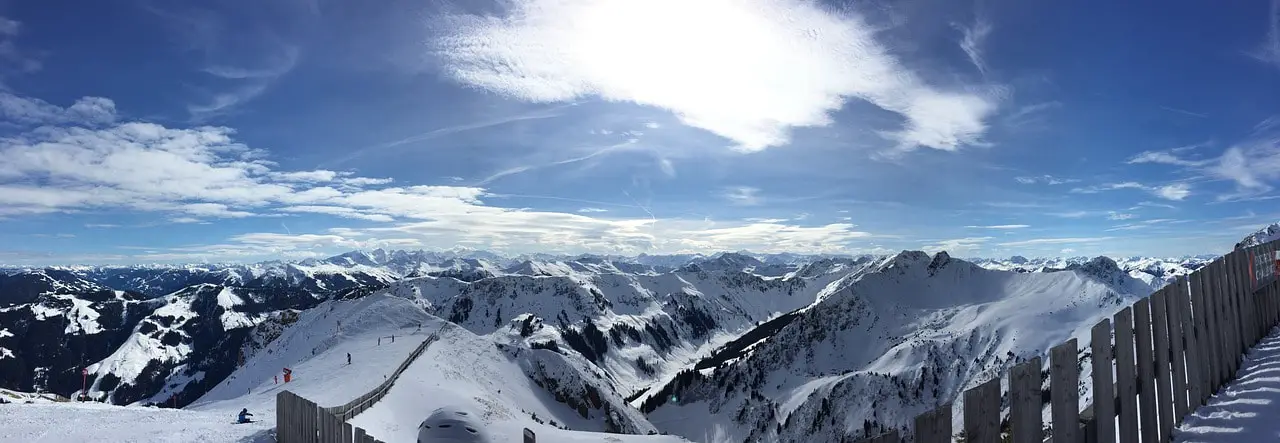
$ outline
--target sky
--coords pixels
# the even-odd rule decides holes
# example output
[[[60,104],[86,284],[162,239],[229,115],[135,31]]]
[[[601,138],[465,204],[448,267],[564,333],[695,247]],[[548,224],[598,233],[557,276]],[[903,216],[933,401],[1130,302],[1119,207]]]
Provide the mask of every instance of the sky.
[[[318,257],[356,249],[481,249],[504,252],[647,254],[730,251],[862,254],[916,249],[965,257],[1052,256],[1175,256],[1225,252],[1240,238],[1280,218],[1280,1],[1161,2],[1159,10],[1131,2],[946,1],[662,0],[347,1],[331,0],[107,1],[97,2],[0,0],[0,265],[250,261]]]

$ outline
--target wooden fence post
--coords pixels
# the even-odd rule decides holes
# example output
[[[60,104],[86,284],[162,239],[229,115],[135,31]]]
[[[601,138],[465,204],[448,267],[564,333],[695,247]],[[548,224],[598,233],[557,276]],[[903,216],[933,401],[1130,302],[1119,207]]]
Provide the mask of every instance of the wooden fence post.
[[[1000,416],[1001,408],[1000,381],[997,377],[969,390],[964,393],[964,430],[967,443],[999,443],[1001,438],[1000,431]]]
[[[1079,425],[1078,378],[1077,340],[1073,338],[1066,342],[1052,348],[1050,352],[1051,412],[1053,428],[1052,439],[1053,443],[1079,443],[1080,434]]]
[[[1117,414],[1119,421],[1119,441],[1123,443],[1137,442],[1139,437],[1138,423],[1139,411],[1137,403],[1137,377],[1135,365],[1135,341],[1133,329],[1133,308],[1125,307],[1113,316],[1115,325],[1116,367],[1116,387],[1119,404]]]
[[[1158,429],[1153,347],[1152,337],[1150,299],[1144,298],[1137,301],[1134,305],[1135,341],[1138,375],[1136,379],[1136,385],[1138,392],[1139,408],[1139,425],[1143,442],[1156,442],[1158,435]]]
[[[1042,367],[1041,358],[1038,356],[1015,366],[1011,369],[1009,381],[1010,393],[1009,397],[1010,409],[1009,418],[1012,434],[1012,443],[1043,443],[1043,421],[1042,417],[1043,405],[1041,386],[1041,373]]]
[[[1151,295],[1152,321],[1154,352],[1156,359],[1155,375],[1157,400],[1158,424],[1162,441],[1167,441],[1174,426],[1173,413],[1172,378],[1170,368],[1170,340],[1168,332],[1167,309],[1167,290],[1163,289]]]
[[[1115,443],[1115,398],[1114,389],[1115,385],[1112,379],[1112,371],[1113,351],[1110,319],[1103,319],[1091,329],[1092,378],[1094,399],[1093,406],[1096,434],[1094,443]]]
[[[914,419],[915,429],[915,443],[952,443],[952,403],[947,403],[937,408],[920,415]],[[1042,443],[1038,441],[1035,443]]]
[[[1225,267],[1224,259],[1219,259],[1210,264],[1208,276],[1210,285],[1206,293],[1212,312],[1212,328],[1210,332],[1213,336],[1213,343],[1215,350],[1214,359],[1217,363],[1213,379],[1212,392],[1216,393],[1221,386],[1223,381],[1230,370],[1228,362],[1227,351],[1228,346],[1226,335],[1227,329],[1226,325],[1227,319],[1225,306],[1226,294],[1223,275]]]
[[[1175,390],[1178,394],[1175,405],[1177,422],[1181,423],[1187,414],[1197,406],[1196,402],[1199,395],[1198,376],[1196,369],[1198,362],[1196,355],[1196,341],[1193,326],[1190,319],[1191,305],[1187,287],[1187,281],[1185,277],[1179,277],[1175,280],[1173,293],[1176,300],[1177,312],[1171,316],[1171,321],[1177,325],[1177,335],[1179,339],[1175,341]]]

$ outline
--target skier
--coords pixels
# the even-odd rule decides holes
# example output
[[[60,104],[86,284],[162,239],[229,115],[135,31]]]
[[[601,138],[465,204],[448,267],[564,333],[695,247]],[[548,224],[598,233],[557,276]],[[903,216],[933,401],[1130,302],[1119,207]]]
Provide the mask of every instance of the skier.
[[[417,443],[489,443],[493,442],[486,431],[485,426],[478,415],[464,409],[453,407],[445,407],[434,410],[420,425],[417,439]]]
[[[351,357],[350,353],[348,353],[346,354],[347,358],[347,364],[350,365],[351,363]]]
[[[237,423],[249,423],[253,422],[248,418],[254,414],[249,413],[245,407],[238,415]]]

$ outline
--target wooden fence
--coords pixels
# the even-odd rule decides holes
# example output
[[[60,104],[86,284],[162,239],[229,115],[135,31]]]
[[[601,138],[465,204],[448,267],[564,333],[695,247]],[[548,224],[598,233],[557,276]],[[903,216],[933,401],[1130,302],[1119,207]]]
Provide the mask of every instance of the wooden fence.
[[[310,401],[287,390],[278,392],[276,402],[276,441],[282,443],[383,443],[366,433],[364,429],[352,426],[347,421],[368,409],[385,396],[398,378],[427,348],[430,344],[439,338],[439,334],[449,324],[445,323],[441,329],[430,335],[378,386],[345,404],[332,407],[321,407]]]
[[[1177,424],[1233,378],[1244,354],[1280,321],[1280,293],[1276,278],[1277,241],[1245,249],[1238,249],[1117,312],[1112,319],[1104,319],[1091,329],[1092,378],[1082,382],[1091,384],[1095,402],[1081,409],[1079,403],[1079,377],[1078,342],[1073,338],[1051,349],[1049,356],[1049,423],[1042,423],[1045,404],[1041,381],[1042,361],[1037,357],[1012,367],[1008,374],[1008,391],[1002,394],[1000,378],[990,380],[963,393],[962,439],[968,443],[1045,443],[1168,443]],[[958,440],[952,429],[952,404],[948,403],[915,418],[910,436],[896,430],[861,441],[867,443],[940,443]],[[1002,429],[1002,413],[1007,409],[1008,429]]]

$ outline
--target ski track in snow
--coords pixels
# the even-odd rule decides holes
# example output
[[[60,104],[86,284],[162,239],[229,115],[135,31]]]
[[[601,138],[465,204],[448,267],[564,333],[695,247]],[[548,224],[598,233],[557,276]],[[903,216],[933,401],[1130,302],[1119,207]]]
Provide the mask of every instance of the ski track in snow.
[[[1174,433],[1174,441],[1181,443],[1243,443],[1280,441],[1280,422],[1276,422],[1280,414],[1280,327],[1277,327],[1247,354],[1233,381],[1209,399],[1206,405],[1199,408],[1187,417]]]

